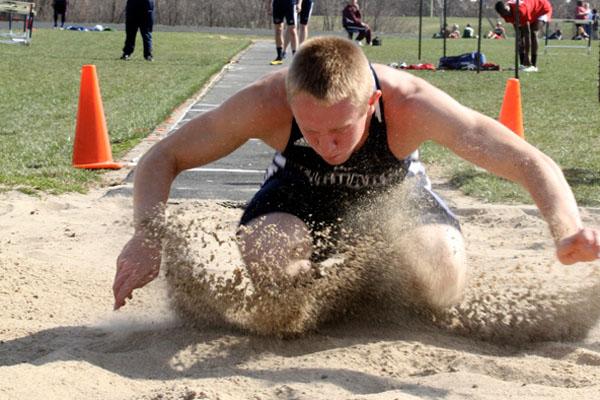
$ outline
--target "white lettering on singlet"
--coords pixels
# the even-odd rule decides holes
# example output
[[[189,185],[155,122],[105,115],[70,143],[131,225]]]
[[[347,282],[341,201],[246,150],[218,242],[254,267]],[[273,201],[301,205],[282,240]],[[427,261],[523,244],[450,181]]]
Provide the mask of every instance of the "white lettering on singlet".
[[[327,172],[314,171],[303,167],[298,168],[306,175],[311,185],[318,186],[342,186],[354,189],[359,189],[369,187],[385,187],[402,181],[406,175],[406,170],[401,167],[380,173],[368,174],[369,173],[346,172],[335,171]]]

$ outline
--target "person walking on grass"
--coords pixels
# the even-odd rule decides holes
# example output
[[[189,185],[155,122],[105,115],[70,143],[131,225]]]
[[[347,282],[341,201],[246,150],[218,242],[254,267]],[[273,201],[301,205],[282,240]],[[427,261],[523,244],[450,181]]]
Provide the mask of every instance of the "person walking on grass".
[[[380,64],[370,64],[362,50],[346,38],[321,36],[307,40],[294,57],[289,68],[279,69],[243,88],[216,108],[198,116],[155,145],[142,158],[136,167],[133,198],[135,232],[118,257],[113,287],[115,309],[123,307],[135,289],[143,287],[158,276],[161,259],[161,241],[151,228],[163,220],[171,184],[179,173],[224,157],[251,139],[260,139],[277,151],[264,182],[245,209],[237,236],[240,252],[253,283],[270,287],[271,283],[252,278],[266,275],[271,282],[292,282],[311,273],[315,260],[324,254],[316,246],[322,232],[343,236],[345,224],[353,222],[357,214],[349,211],[373,199],[386,199],[381,206],[392,228],[377,240],[397,255],[397,268],[410,278],[407,288],[417,288],[411,301],[439,310],[459,302],[466,283],[467,270],[464,240],[458,219],[434,192],[418,156],[418,149],[424,142],[433,141],[449,149],[461,157],[495,174],[520,184],[529,192],[547,223],[555,244],[557,258],[563,265],[600,259],[600,230],[584,226],[573,194],[559,166],[547,156],[497,121],[463,105],[418,76]],[[365,240],[374,227],[360,224],[355,243]],[[393,211],[398,204],[412,204],[415,213],[406,214]],[[407,195],[395,197],[399,185],[409,189]]]
[[[543,28],[545,23],[549,23],[552,15],[552,6],[548,0],[522,0],[519,4],[519,27],[516,26],[516,15],[517,13],[516,0],[510,0],[507,2],[499,1],[495,4],[495,8],[498,14],[507,22],[515,25],[515,29],[519,29],[520,36],[519,51],[519,56],[522,70],[526,72],[538,72],[537,63],[538,45],[538,32]]]
[[[153,61],[153,52],[152,33],[154,21],[154,0],[127,0],[126,7],[126,19],[125,23],[126,37],[121,59],[126,61],[130,59],[135,47],[135,43],[138,29],[142,37],[143,47],[143,55],[146,61]]]
[[[275,59],[269,64],[274,65],[281,65],[285,56],[284,52],[289,41],[293,55],[296,51],[298,46],[297,21],[297,15],[301,10],[301,3],[296,0],[272,0],[272,15],[275,32],[275,39],[277,55]],[[285,21],[287,27],[284,33],[284,21]]]

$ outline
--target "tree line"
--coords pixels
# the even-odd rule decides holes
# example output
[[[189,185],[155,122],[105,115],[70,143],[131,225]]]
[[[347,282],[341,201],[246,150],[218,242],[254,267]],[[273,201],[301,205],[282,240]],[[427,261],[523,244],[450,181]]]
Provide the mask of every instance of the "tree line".
[[[271,28],[271,0],[155,0],[155,18],[157,24],[168,25],[250,28]],[[359,0],[362,14],[375,31],[397,32],[402,31],[392,17],[399,16],[418,16],[421,2],[417,0]],[[67,15],[68,21],[104,23],[124,23],[126,0],[69,0]],[[313,29],[327,31],[339,29],[341,22],[341,11],[348,0],[314,0],[313,15],[323,16],[318,23],[322,26],[313,26]],[[446,4],[448,17],[477,17],[479,8],[479,0],[447,0]],[[575,1],[561,0],[553,0],[554,16],[558,18],[573,18]],[[423,0],[423,15],[439,17],[442,13],[444,0]],[[51,5],[53,0],[31,0],[36,3],[37,19],[51,20],[53,11]],[[493,8],[496,0],[484,0],[483,7],[484,18],[498,18]],[[592,8],[597,8],[600,0],[590,1]]]

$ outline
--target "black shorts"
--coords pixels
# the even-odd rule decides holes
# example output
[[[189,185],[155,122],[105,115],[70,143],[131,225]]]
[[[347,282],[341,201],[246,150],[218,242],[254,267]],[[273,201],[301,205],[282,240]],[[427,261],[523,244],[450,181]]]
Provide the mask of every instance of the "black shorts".
[[[313,6],[313,0],[302,0],[302,4],[300,13],[299,14],[300,24],[305,25],[307,25],[311,15]]]
[[[54,8],[54,12],[58,14],[65,14],[66,12],[66,3],[61,3],[57,2],[53,7]]]
[[[403,185],[378,188],[354,189],[342,187],[322,186],[311,186],[305,176],[299,173],[284,169],[278,171],[266,181],[248,204],[240,220],[240,225],[246,225],[255,218],[274,212],[289,213],[301,219],[310,229],[314,239],[322,231],[327,231],[338,237],[341,231],[356,231],[357,226],[360,232],[376,229],[382,215],[389,215],[389,218],[405,218],[400,222],[408,229],[419,225],[434,224],[446,224],[460,230],[460,225],[456,217],[440,197],[431,190],[428,178],[423,174],[408,174]],[[402,210],[402,213],[395,213],[395,207]]]
[[[288,25],[296,25],[296,8],[297,0],[273,0],[272,4],[273,24],[281,24],[285,20]]]

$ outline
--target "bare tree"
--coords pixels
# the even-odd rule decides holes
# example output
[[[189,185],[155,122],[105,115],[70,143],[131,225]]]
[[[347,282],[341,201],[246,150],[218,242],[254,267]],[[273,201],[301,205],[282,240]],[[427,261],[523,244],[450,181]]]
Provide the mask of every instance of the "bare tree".
[[[271,26],[271,0],[155,0],[156,24],[172,25],[221,26],[227,27],[266,28]],[[402,32],[413,28],[413,26],[402,26],[394,16],[418,16],[420,0],[360,0],[363,16],[375,31]],[[124,21],[126,0],[69,0],[67,15],[68,21],[110,23],[120,23]],[[315,0],[313,14],[323,16],[322,31],[341,30],[341,12],[348,0]],[[476,17],[478,12],[478,0],[447,0],[447,17]],[[552,0],[554,18],[573,18],[574,1]],[[35,0],[38,20],[50,20],[52,16],[51,0]],[[424,0],[424,15],[434,14],[441,17],[444,0]],[[493,9],[494,3],[498,0],[484,0],[485,18],[498,18]],[[590,0],[592,8],[599,8],[600,0]],[[434,13],[430,13],[432,4]]]

